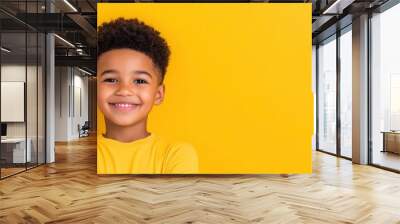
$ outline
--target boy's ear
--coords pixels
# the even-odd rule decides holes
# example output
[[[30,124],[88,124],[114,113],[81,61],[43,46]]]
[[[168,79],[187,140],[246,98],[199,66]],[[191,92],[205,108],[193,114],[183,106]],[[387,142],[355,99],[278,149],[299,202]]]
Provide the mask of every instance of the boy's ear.
[[[164,84],[160,84],[158,87],[155,100],[155,105],[160,105],[163,101],[165,92],[165,88]]]

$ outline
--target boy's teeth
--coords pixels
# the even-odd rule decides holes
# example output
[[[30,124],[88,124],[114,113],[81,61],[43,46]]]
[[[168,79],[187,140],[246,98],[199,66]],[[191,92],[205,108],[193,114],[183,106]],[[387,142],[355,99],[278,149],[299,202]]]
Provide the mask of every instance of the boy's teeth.
[[[128,108],[133,106],[133,104],[128,104],[120,103],[116,103],[115,106],[118,107],[124,108]]]

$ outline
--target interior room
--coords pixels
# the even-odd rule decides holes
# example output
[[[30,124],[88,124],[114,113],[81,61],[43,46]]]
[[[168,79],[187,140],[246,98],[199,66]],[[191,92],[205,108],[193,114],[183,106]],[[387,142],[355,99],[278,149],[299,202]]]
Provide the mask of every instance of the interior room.
[[[400,33],[400,2],[396,0],[231,0],[237,4],[311,4],[312,8],[312,51],[309,55],[312,59],[312,92],[314,99],[314,126],[311,174],[294,174],[290,173],[253,175],[96,175],[97,123],[97,3],[157,3],[177,1],[123,0],[1,0],[0,5],[0,107],[1,133],[0,156],[0,223],[113,223],[117,222],[128,223],[400,223],[400,133]],[[198,4],[212,2],[202,0]]]

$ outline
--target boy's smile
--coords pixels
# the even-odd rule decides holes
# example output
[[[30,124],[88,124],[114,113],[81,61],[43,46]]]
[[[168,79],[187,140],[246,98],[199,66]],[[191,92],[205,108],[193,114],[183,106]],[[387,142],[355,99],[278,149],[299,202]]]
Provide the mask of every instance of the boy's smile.
[[[139,104],[123,103],[109,103],[112,107],[119,111],[131,111],[139,106]]]
[[[115,49],[103,53],[98,59],[97,65],[98,77],[98,105],[100,109],[104,114],[107,125],[120,126],[134,126],[140,124],[146,123],[148,114],[151,110],[153,105],[161,103],[164,95],[164,87],[160,82],[161,77],[158,70],[153,63],[150,57],[140,52],[130,49]]]
[[[118,112],[128,112],[132,111],[140,106],[140,104],[134,104],[121,102],[119,103],[109,103],[113,109],[114,109]]]

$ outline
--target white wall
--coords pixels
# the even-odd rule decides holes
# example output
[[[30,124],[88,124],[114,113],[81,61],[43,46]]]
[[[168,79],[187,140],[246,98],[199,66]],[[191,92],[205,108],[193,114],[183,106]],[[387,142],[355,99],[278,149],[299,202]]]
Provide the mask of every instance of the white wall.
[[[312,47],[312,87],[314,107],[313,113],[315,114],[313,116],[314,130],[312,138],[312,149],[315,150],[316,150],[316,92],[316,62],[316,47],[314,44]]]
[[[66,67],[56,67],[55,70],[55,141],[68,141],[68,119],[69,115],[68,112],[69,104],[68,102],[69,98],[68,94],[69,90],[68,91],[70,81],[69,73],[69,69]]]
[[[11,81],[26,82],[25,78],[27,70],[28,77],[27,98],[27,107],[29,107],[27,115],[28,125],[28,138],[29,134],[34,132],[36,137],[36,122],[37,118],[36,111],[37,102],[36,95],[36,79],[32,78],[30,75],[36,76],[36,66],[29,66],[25,67],[25,65],[11,64],[6,64],[1,66],[1,81]],[[7,122],[7,137],[25,137],[25,122]],[[3,110],[7,110],[7,108],[0,108]],[[32,126],[32,131],[29,130]]]
[[[25,68],[26,70],[25,65],[11,64],[7,65],[2,65],[1,68],[1,80],[4,81],[20,81],[25,82],[25,72],[26,74]],[[23,122],[10,122],[12,123],[7,123],[7,137],[25,137],[25,123]],[[6,108],[1,108],[2,110],[6,110]]]
[[[79,137],[78,129],[77,128],[78,124],[83,125],[85,121],[88,121],[88,78],[81,75],[84,74],[78,71],[80,70],[74,70],[74,90],[76,90],[72,93],[75,94],[73,97],[75,101],[74,103],[74,107],[75,113],[73,113],[72,126],[72,130],[71,134],[75,137]]]
[[[7,64],[9,65],[2,65],[1,68],[1,81],[12,81],[25,82],[25,72],[26,74],[25,68],[26,70],[25,65],[11,64]],[[25,137],[25,127],[24,122],[10,122],[12,123],[7,123],[7,135],[10,137]],[[7,110],[7,108],[1,108],[1,110]]]
[[[78,128],[78,124],[83,125],[88,119],[88,78],[84,76],[84,74],[75,68],[69,67],[56,67],[56,75],[55,108],[55,120],[56,126],[55,141],[68,141],[79,138]]]

